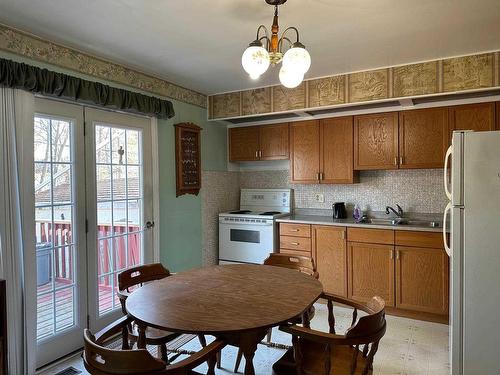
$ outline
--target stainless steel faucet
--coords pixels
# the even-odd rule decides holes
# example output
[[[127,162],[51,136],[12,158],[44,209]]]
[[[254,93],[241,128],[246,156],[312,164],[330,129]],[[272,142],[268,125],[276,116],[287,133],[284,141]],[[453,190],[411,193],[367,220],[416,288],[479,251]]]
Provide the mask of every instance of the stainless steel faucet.
[[[401,218],[403,217],[404,212],[400,205],[396,204],[397,210],[397,211],[392,207],[387,205],[385,213],[388,215],[389,215],[391,211],[398,217]]]

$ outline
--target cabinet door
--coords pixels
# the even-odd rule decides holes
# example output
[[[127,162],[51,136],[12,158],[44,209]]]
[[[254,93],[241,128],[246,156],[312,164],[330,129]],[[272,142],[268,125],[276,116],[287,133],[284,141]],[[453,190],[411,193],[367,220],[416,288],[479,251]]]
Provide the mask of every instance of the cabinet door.
[[[291,183],[319,183],[319,167],[320,162],[319,153],[320,136],[319,125],[319,121],[314,120],[310,121],[305,121],[295,122],[290,124],[291,167]]]
[[[325,292],[331,293],[343,297],[347,297],[347,260],[346,227],[318,226],[313,226],[313,252],[320,281],[322,284]]]
[[[398,112],[377,114],[358,116],[354,116],[354,170],[387,169],[398,169]]]
[[[500,130],[500,102],[497,102],[496,105],[496,130]]]
[[[289,138],[288,123],[280,124],[260,126],[260,160],[274,160],[289,159]]]
[[[399,164],[400,168],[442,168],[444,165],[444,158],[448,144],[448,112],[447,108],[434,108],[430,109],[403,111],[399,113],[399,153],[400,157]]]
[[[414,310],[439,314],[448,314],[448,308],[449,258],[443,249],[436,249],[396,246],[396,307],[404,309]]]
[[[473,104],[449,107],[450,123],[450,140],[451,138],[451,132],[455,130],[463,130],[486,131],[495,130],[495,103],[479,103],[477,104]]]
[[[354,300],[361,302],[366,302],[374,296],[379,296],[385,300],[387,306],[394,306],[394,247],[391,245],[385,245],[348,242],[348,298]]]
[[[251,161],[258,160],[259,143],[259,127],[244,127],[240,128],[229,128],[229,145],[230,161]]]
[[[348,184],[357,182],[357,174],[353,169],[354,165],[353,156],[353,116],[348,117],[334,118],[320,120],[320,163],[321,183],[334,184]]]

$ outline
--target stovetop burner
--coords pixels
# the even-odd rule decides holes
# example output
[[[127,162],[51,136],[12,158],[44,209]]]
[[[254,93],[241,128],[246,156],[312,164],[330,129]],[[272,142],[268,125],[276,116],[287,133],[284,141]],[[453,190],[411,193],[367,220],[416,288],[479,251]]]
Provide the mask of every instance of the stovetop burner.
[[[280,214],[282,213],[278,211],[265,211],[267,212],[260,213],[260,215],[265,216]]]
[[[231,211],[230,214],[248,214],[252,212],[253,211],[247,210],[239,210],[237,211]]]

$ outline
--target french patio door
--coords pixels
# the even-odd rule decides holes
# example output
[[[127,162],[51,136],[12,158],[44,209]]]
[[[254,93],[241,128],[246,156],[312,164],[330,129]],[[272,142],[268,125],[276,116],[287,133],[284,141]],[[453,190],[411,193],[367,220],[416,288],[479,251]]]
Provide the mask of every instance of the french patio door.
[[[118,285],[118,274],[125,269],[144,263],[151,263],[153,256],[152,222],[153,212],[151,136],[151,124],[150,119],[100,110],[85,108],[86,150],[90,150],[86,156],[87,167],[86,182],[92,188],[87,189],[88,225],[87,241],[88,255],[88,274],[93,276],[88,279],[88,294],[89,328],[94,332],[101,329],[122,315],[121,306],[116,293]]]
[[[118,273],[125,268],[151,261],[153,252],[152,222],[152,156],[150,120],[146,118],[86,108],[81,106],[37,98],[34,122],[34,159],[36,262],[37,368],[83,347],[83,328],[88,327],[95,332],[122,314],[116,294]]]

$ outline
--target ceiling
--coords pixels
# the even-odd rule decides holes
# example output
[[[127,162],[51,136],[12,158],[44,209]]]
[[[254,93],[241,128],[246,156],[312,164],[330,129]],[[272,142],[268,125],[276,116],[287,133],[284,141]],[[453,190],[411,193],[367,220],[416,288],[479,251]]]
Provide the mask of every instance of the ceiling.
[[[254,39],[257,26],[262,23],[269,27],[272,21],[273,8],[261,0],[44,0],[0,0],[0,22],[30,32],[47,39],[154,74],[177,84],[207,94],[256,87],[278,83],[278,69],[272,68],[257,81],[252,81],[241,68],[241,55],[247,44]],[[496,0],[290,0],[280,8],[280,24],[283,31],[286,26],[298,26],[302,40],[312,56],[312,66],[305,78],[310,78],[400,64],[500,49],[500,2]]]

